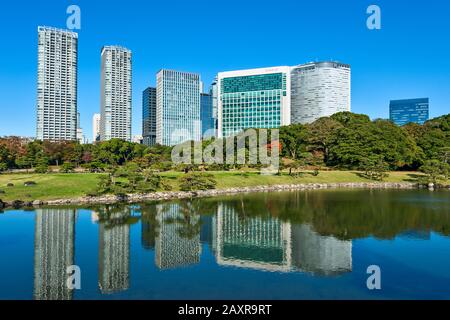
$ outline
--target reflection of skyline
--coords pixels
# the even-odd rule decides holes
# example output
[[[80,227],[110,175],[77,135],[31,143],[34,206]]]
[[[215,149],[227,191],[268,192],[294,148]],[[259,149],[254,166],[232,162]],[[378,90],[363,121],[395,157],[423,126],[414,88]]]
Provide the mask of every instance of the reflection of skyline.
[[[76,211],[72,209],[36,209],[35,218],[35,239],[34,272],[34,298],[37,300],[72,300],[72,290],[68,289],[67,284],[68,275],[67,270],[68,267],[74,265],[74,248]]]
[[[291,263],[290,224],[271,217],[265,218],[257,217],[241,220],[235,210],[231,207],[220,204],[217,213],[215,233],[215,250],[217,263],[221,265],[233,266],[264,270],[267,271],[277,271],[284,272],[289,271]]]
[[[123,221],[131,214],[126,208],[123,212],[116,212],[110,219],[102,220],[99,224],[99,286],[102,293],[109,294],[129,289],[129,274],[130,252],[130,225]]]
[[[213,224],[213,249],[216,255],[217,263],[221,265],[280,272],[300,271],[326,275],[334,275],[352,271],[352,242],[339,240],[331,236],[321,236],[308,225],[292,225],[288,222],[283,222],[277,218],[269,217],[265,218],[259,217],[248,218],[244,220],[240,219],[234,208],[221,204],[218,208],[217,216]]]
[[[352,242],[339,240],[331,236],[322,236],[315,232],[310,225],[302,224],[304,225],[292,225],[292,258],[293,266],[300,271],[309,272],[316,274],[327,275],[336,275],[352,271]]]
[[[180,205],[175,203],[157,205],[157,218],[160,227],[158,231],[156,239],[155,254],[156,264],[159,269],[169,269],[187,266],[200,263],[200,233],[194,235],[190,238],[182,237],[180,233],[182,226],[180,222],[185,218],[182,213],[182,209]],[[192,225],[199,222],[200,215],[192,215],[188,223]]]

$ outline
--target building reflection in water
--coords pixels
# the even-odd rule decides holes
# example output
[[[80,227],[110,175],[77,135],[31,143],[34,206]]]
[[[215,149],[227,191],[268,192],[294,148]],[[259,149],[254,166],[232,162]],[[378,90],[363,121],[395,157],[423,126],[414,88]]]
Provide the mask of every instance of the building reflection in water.
[[[274,272],[289,272],[294,271],[309,272],[320,275],[336,275],[352,271],[352,242],[339,240],[330,236],[322,236],[317,233],[308,225],[292,225],[288,222],[283,222],[275,217],[253,217],[241,219],[233,207],[220,204],[213,225],[213,241],[212,246],[216,256],[217,263],[221,265],[248,268]]]
[[[339,240],[331,236],[322,236],[313,230],[312,226],[306,224],[302,225],[293,225],[291,230],[292,234],[292,260],[293,266],[300,271],[329,276],[350,272],[352,271],[352,242]]]
[[[181,204],[175,203],[161,204],[156,206],[157,212],[157,219],[159,226],[156,239],[155,254],[156,264],[159,269],[169,269],[188,266],[200,263],[201,246],[200,243],[200,227],[201,225],[200,216],[189,210],[190,203],[185,203]]]
[[[99,227],[99,288],[103,294],[110,294],[129,289],[129,274],[130,252],[130,226],[127,221],[131,215],[130,208],[120,208],[110,211],[108,210],[104,213],[100,214]]]
[[[68,277],[67,270],[68,267],[74,265],[74,249],[75,229],[76,211],[72,209],[37,209],[35,216],[34,278],[34,299],[39,300],[72,300],[72,291],[67,286],[67,281]]]
[[[240,219],[234,208],[221,204],[218,208],[214,231],[216,240],[213,245],[216,256],[217,263],[221,265],[241,267],[270,271],[285,272],[289,271],[291,267],[291,228],[289,223],[284,223],[277,219],[270,217],[267,218],[257,217],[248,218],[244,220]]]

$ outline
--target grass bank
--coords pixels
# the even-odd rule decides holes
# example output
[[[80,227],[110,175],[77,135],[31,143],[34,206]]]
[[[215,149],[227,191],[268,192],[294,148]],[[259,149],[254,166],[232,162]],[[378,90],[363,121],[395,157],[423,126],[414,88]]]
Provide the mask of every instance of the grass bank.
[[[95,191],[100,174],[93,174],[87,173],[85,174],[0,174],[0,188],[4,193],[0,193],[0,198],[4,201],[21,200],[21,201],[69,199],[84,196],[88,193]],[[369,182],[371,181],[360,176],[358,172],[350,171],[325,171],[314,177],[312,174],[306,173],[301,177],[294,178],[285,173],[281,176],[265,176],[255,172],[212,172],[218,182],[217,189],[223,189],[237,187],[243,187],[266,186],[288,184],[327,183],[348,183]],[[415,172],[391,172],[385,182],[415,182],[419,174]],[[161,175],[167,178],[174,191],[179,190],[178,185],[178,179],[184,174],[179,172],[166,172]],[[28,187],[24,186],[24,182],[33,181],[37,185]],[[13,184],[13,187],[6,187],[9,183]]]

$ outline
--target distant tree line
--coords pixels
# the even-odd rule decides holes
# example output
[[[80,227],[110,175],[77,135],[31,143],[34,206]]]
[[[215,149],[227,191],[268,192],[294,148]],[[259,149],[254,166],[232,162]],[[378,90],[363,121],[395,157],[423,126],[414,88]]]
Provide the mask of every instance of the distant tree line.
[[[298,168],[309,166],[321,168],[360,170],[369,178],[382,180],[387,170],[420,170],[426,172],[432,181],[448,178],[450,158],[450,114],[430,120],[423,125],[411,124],[400,127],[389,121],[380,119],[373,121],[366,115],[343,112],[316,121],[306,125],[296,124],[280,128],[281,161],[282,167],[292,173],[296,172]],[[110,172],[115,168],[131,163],[141,170],[149,169],[155,171],[179,170],[184,172],[199,171],[199,165],[174,165],[171,160],[172,148],[163,146],[149,147],[116,139],[95,144],[82,145],[75,142],[58,142],[38,141],[28,142],[19,138],[11,137],[0,139],[0,172],[15,169],[33,170],[38,173],[47,173],[50,166],[57,166],[60,172],[73,172],[77,167],[92,172]],[[203,171],[238,169],[243,166],[224,164],[200,166]],[[204,148],[213,141],[203,141]]]

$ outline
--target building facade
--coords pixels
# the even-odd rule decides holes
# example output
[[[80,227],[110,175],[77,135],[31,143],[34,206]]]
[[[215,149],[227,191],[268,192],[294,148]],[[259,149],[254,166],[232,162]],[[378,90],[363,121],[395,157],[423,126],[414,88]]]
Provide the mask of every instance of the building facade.
[[[100,141],[100,123],[101,115],[99,114],[94,114],[93,118],[92,122],[93,120],[92,126],[93,124],[93,141],[94,143]]]
[[[350,65],[336,62],[320,62],[296,66],[292,68],[291,77],[292,84],[291,91],[292,98],[291,113],[291,123],[296,124],[298,123],[303,124],[311,123],[322,117],[328,117],[338,112],[351,111],[351,69]]]
[[[199,141],[201,137],[200,98],[200,77],[198,74],[162,69],[157,75],[157,89],[156,138],[158,144],[169,146],[173,146],[190,140]]]
[[[390,120],[397,125],[402,126],[411,123],[423,124],[429,120],[429,98],[421,98],[418,99],[394,100],[390,102]]]
[[[38,27],[38,72],[37,95],[37,126],[36,137],[38,140],[61,141],[73,141],[77,140],[77,77],[78,55],[78,34],[73,32],[49,27]]]
[[[150,87],[143,92],[143,136],[143,144],[148,146],[152,146],[156,145],[156,96],[157,92],[156,88]]]
[[[210,89],[210,93],[212,100],[213,115],[214,121],[214,126],[216,131],[215,134],[216,138],[218,135],[218,101],[219,95],[218,78],[216,77],[211,85]]]
[[[201,95],[201,115],[202,139],[208,139],[216,136],[215,124],[215,120],[213,114],[213,104],[212,95],[203,93]]]
[[[218,133],[219,137],[227,137],[235,135],[244,130],[250,128],[263,128],[270,129],[290,124],[291,113],[290,110],[291,102],[290,81],[290,67],[275,67],[269,68],[224,72],[218,74],[218,110],[219,114],[218,121]]]
[[[127,141],[131,141],[132,102],[132,52],[125,48],[117,46],[106,46],[102,48],[101,57],[101,129],[101,140],[105,141],[113,139],[121,139]]]

